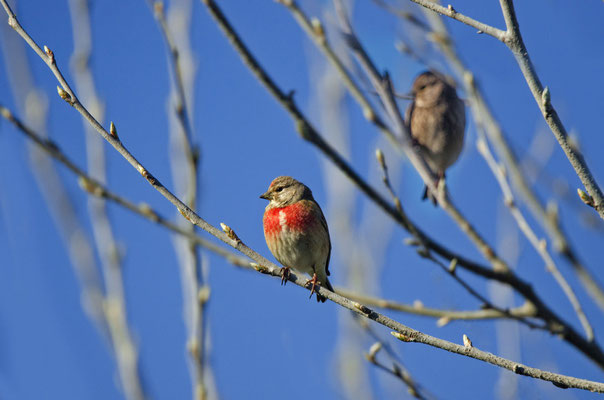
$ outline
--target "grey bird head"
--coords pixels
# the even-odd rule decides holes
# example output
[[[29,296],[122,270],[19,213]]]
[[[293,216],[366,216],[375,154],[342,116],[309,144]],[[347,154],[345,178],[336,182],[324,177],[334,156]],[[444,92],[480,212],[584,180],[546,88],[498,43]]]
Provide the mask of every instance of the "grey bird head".
[[[265,193],[259,197],[270,201],[270,204],[276,207],[284,207],[295,203],[303,199],[313,200],[312,192],[307,186],[291,177],[287,176],[281,176],[274,179]]]

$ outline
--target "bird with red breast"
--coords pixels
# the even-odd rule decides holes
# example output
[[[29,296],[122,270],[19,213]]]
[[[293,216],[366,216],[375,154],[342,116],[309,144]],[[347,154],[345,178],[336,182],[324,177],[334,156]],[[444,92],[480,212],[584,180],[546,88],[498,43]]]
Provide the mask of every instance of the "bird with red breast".
[[[329,290],[334,291],[328,279],[331,245],[327,223],[321,208],[315,200],[310,189],[302,183],[289,176],[280,176],[272,181],[267,191],[259,197],[270,201],[263,215],[263,225],[266,242],[269,249],[276,259],[283,265],[282,274],[282,285],[288,281],[290,268],[297,272],[305,273],[311,276],[311,297],[315,291],[315,287],[319,285]],[[325,302],[326,298],[316,293],[317,301]]]

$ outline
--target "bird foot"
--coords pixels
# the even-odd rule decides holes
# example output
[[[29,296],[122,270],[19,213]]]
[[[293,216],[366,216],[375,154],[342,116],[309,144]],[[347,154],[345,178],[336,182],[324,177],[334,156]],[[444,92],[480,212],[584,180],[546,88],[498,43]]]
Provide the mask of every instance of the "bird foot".
[[[434,186],[438,194],[439,195],[445,191],[445,174],[442,170],[437,173],[437,178],[434,182]],[[425,186],[423,195],[422,200],[430,199],[434,206],[437,206],[438,202],[437,201],[437,194],[432,192],[427,186]]]
[[[290,272],[290,267],[282,267],[281,270],[281,285],[286,285],[287,281],[289,280]]]
[[[311,290],[309,298],[310,299],[315,292],[315,287],[316,289],[317,284],[320,284],[320,282],[318,282],[316,273],[314,273],[312,278],[309,282],[311,285]]]

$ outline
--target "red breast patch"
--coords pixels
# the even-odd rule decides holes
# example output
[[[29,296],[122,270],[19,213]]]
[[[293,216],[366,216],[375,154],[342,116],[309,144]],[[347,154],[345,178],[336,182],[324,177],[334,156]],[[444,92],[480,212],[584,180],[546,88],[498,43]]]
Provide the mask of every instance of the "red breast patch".
[[[284,225],[293,230],[303,231],[309,228],[315,221],[312,204],[306,201],[301,201],[291,205],[280,208],[273,208],[264,212],[263,222],[265,235],[273,235],[281,232]]]

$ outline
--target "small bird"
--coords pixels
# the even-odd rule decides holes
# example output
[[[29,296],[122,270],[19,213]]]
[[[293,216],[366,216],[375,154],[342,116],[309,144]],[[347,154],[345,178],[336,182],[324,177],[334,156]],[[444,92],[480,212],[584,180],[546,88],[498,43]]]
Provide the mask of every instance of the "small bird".
[[[463,147],[465,127],[465,109],[463,101],[458,97],[455,88],[439,73],[426,71],[417,76],[412,86],[411,92],[413,100],[406,110],[405,123],[415,143],[419,148],[426,162],[432,171],[438,178],[436,187],[445,176],[445,170],[457,160]],[[429,193],[428,187],[425,187],[423,199],[430,197],[435,205],[436,199],[433,193]]]
[[[330,273],[328,269],[331,249],[331,245],[327,223],[320,207],[313,197],[311,190],[302,183],[288,176],[281,176],[274,179],[266,192],[259,197],[270,201],[264,212],[263,221],[264,233],[267,245],[273,255],[284,267],[282,271],[282,285],[287,282],[290,267],[299,272],[310,274],[312,278],[311,298],[317,284],[334,291],[327,277]],[[324,303],[327,299],[317,293],[316,300]]]

